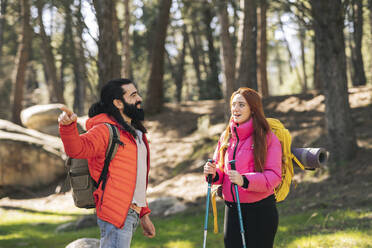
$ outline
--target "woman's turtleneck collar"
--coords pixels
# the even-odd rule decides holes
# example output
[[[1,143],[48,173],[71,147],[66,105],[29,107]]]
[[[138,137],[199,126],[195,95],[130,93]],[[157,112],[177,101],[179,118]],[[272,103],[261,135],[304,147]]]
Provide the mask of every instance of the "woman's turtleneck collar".
[[[253,120],[251,117],[249,120],[241,124],[236,123],[232,120],[230,123],[230,127],[232,136],[234,138],[236,138],[236,134],[234,130],[236,128],[237,133],[240,140],[243,139],[245,139],[252,135],[253,131]]]

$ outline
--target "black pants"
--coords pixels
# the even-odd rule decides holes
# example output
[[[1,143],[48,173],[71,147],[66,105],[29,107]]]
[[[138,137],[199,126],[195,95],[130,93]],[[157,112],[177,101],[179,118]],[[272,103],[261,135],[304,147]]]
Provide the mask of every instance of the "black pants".
[[[258,202],[252,203],[240,203],[241,207],[246,244],[246,248],[272,248],[273,246],[274,240],[278,225],[278,214],[276,206],[275,196],[272,195]],[[224,237],[225,248],[238,248],[243,247],[238,214],[236,203],[233,203],[225,201]]]

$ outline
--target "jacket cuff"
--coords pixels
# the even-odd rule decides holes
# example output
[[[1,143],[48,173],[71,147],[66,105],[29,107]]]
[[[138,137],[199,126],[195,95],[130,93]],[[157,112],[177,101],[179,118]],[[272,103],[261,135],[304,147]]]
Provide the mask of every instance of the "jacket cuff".
[[[140,214],[140,218],[144,217],[143,216],[148,214],[152,212],[151,211],[148,207],[142,207]]]
[[[241,176],[243,177],[243,182],[244,180],[242,187],[243,188],[247,189],[249,184],[249,181],[245,175]]]
[[[213,183],[218,181],[219,179],[219,174],[216,172],[214,179],[212,181]]]
[[[59,130],[60,134],[64,135],[68,135],[72,133],[78,133],[77,128],[77,123],[76,121],[68,125],[65,125],[59,124]]]

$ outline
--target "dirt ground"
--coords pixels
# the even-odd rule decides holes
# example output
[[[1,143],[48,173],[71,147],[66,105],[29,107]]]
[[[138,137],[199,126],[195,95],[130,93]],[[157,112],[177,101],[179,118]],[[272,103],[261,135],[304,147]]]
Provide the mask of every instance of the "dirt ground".
[[[148,117],[144,125],[148,128],[148,137],[150,141],[151,155],[151,161],[150,182],[148,191],[150,199],[161,196],[174,196],[189,203],[194,203],[202,200],[206,192],[205,182],[202,173],[202,168],[207,158],[212,156],[216,140],[227,124],[224,119],[224,106],[223,101],[209,101],[189,102],[178,104],[165,104],[165,110],[160,114]],[[296,198],[304,195],[313,196],[301,201],[298,205],[294,206],[293,211],[319,207],[346,208],[370,207],[372,202],[372,86],[349,89],[350,94],[349,98],[359,149],[354,160],[343,164],[331,164],[314,172],[305,172],[296,170],[294,181],[297,185],[296,189],[291,191],[289,198]],[[327,147],[327,142],[325,134],[324,96],[315,94],[270,97],[264,100],[265,113],[267,117],[279,118],[290,131],[293,137],[293,144],[298,147]],[[46,210],[65,210],[74,208],[70,192],[28,199],[13,199],[9,197],[0,199],[0,207],[23,207]]]

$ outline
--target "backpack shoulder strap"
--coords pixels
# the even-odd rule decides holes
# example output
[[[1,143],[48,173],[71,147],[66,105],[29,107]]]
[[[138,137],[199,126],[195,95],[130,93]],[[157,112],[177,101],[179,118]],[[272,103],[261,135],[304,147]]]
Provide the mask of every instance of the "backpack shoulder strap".
[[[124,143],[120,141],[120,134],[118,128],[114,125],[107,123],[105,123],[109,130],[109,142],[107,147],[104,165],[100,176],[98,181],[96,185],[97,189],[100,184],[102,181],[102,190],[106,189],[105,188],[107,177],[109,165],[111,161],[116,154],[119,145],[124,145]]]

